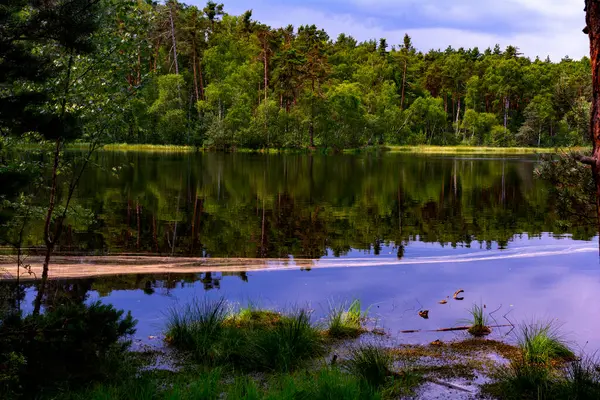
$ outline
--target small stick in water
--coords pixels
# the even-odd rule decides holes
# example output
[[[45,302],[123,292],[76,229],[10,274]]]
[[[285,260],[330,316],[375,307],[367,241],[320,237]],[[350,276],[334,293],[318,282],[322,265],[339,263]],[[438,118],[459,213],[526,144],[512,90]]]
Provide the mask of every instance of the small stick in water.
[[[462,289],[460,289],[454,293],[453,298],[456,300],[464,300],[464,297],[459,297],[457,296],[461,293],[464,293],[464,290]]]

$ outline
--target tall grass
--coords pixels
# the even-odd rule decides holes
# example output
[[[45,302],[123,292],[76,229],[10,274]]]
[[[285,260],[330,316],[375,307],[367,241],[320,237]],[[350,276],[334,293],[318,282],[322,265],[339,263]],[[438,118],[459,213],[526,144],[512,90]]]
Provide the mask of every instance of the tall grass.
[[[241,375],[230,377],[223,375],[219,369],[198,374],[188,374],[182,377],[173,379],[150,379],[146,377],[135,378],[120,386],[98,386],[84,392],[67,394],[58,399],[63,400],[202,400],[237,399],[252,400],[288,400],[292,399],[331,400],[374,400],[382,397],[377,391],[362,383],[360,379],[334,368],[324,368],[314,371],[303,371],[299,373],[273,375],[261,384],[251,377]]]
[[[362,311],[362,305],[359,299],[355,299],[349,306],[346,304],[336,305],[331,301],[329,305],[329,311],[327,319],[327,332],[328,336],[338,339],[347,338],[354,338],[360,336],[364,331],[363,325],[368,315],[369,310]]]
[[[277,388],[271,391],[263,398],[271,400],[305,399],[316,400],[373,400],[383,398],[379,392],[368,385],[364,385],[362,380],[354,376],[342,372],[338,369],[332,368],[331,369],[325,368],[311,374],[298,374],[285,376],[278,384],[272,385]]]
[[[190,303],[182,308],[174,308],[170,310],[167,319],[167,331],[166,338],[169,343],[180,349],[190,351],[197,357],[205,357],[209,355],[210,351],[214,349],[214,345],[220,340],[223,332],[223,325],[227,315],[227,304],[224,298],[216,300],[210,300],[207,298]]]
[[[99,151],[132,152],[145,152],[168,153],[180,153],[197,151],[198,149],[192,146],[168,145],[135,144],[108,144],[101,147]],[[83,148],[87,148],[87,144],[74,144],[68,147],[75,150]]]
[[[561,334],[555,322],[535,322],[521,325],[517,335],[517,341],[522,357],[512,360],[508,368],[501,370],[496,378],[496,382],[485,386],[485,391],[496,397],[504,399],[599,399],[600,387],[598,379],[599,375],[594,363],[576,359],[573,352]],[[590,398],[589,393],[593,394]]]
[[[600,365],[595,357],[582,357],[568,363],[564,371],[566,379],[559,389],[563,398],[574,399],[600,399]]]
[[[255,329],[248,332],[248,345],[244,350],[243,356],[246,366],[250,369],[285,371],[291,371],[307,360],[324,354],[325,348],[321,332],[311,323],[309,313],[303,309],[284,316],[273,328]]]
[[[393,364],[393,357],[389,351],[380,347],[373,345],[364,345],[366,346],[355,347],[350,349],[350,356],[343,364],[345,369],[352,374],[362,379],[373,387],[380,387],[384,385],[393,374],[392,370]]]

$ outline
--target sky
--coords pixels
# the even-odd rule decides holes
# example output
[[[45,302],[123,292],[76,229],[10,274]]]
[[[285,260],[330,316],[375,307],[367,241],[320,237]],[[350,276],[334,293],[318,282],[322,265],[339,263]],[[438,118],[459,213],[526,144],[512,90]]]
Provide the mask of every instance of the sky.
[[[225,4],[225,12],[237,16],[250,8],[253,12],[253,18],[274,28],[290,25],[314,24],[323,29],[334,39],[341,33],[345,33],[360,41],[373,39],[386,38],[390,46],[402,43],[405,32],[412,37],[414,46],[419,50],[444,49],[449,45],[468,48],[478,46],[482,51],[499,43],[503,49],[508,45],[517,46],[523,54],[532,58],[550,56],[553,61],[558,61],[566,56],[577,59],[589,53],[588,38],[581,32],[585,25],[584,0],[248,0],[219,0]],[[184,0],[186,4],[205,5],[205,0]]]

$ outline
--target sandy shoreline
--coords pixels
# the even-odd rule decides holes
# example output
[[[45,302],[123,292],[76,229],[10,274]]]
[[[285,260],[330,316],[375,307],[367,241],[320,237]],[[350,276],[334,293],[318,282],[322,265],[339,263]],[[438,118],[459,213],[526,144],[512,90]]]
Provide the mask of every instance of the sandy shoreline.
[[[314,266],[314,260],[266,259],[226,258],[206,258],[172,257],[140,255],[121,256],[53,256],[49,272],[49,279],[76,278],[82,278],[99,276],[140,274],[180,273],[231,272],[238,272],[257,271],[271,269],[292,269],[309,268]],[[29,267],[31,274],[21,268],[21,280],[31,280],[42,275],[43,256],[28,256],[24,261]],[[0,256],[0,280],[15,279],[18,271],[15,256]]]

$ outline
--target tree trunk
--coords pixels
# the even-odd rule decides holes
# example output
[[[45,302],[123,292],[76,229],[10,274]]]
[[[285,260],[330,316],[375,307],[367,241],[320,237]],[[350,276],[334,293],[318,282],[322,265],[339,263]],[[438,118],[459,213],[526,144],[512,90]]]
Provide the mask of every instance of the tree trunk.
[[[263,54],[264,72],[264,100],[267,101],[268,95],[268,63],[267,50],[266,39],[265,37],[265,42],[263,50]]]
[[[508,111],[510,106],[509,97],[507,96],[505,96],[504,103],[504,126],[505,134],[507,133],[508,115]]]
[[[52,174],[52,180],[50,192],[49,204],[45,220],[44,229],[44,240],[46,248],[41,280],[39,285],[34,303],[33,315],[39,315],[41,309],[41,305],[48,279],[49,263],[57,238],[50,236],[50,228],[56,203],[56,195],[58,171],[60,158],[61,138],[59,137],[56,141]]]
[[[137,251],[141,250],[140,249],[141,239],[141,211],[141,207],[139,201],[137,201],[136,204],[137,227],[137,238],[136,243]]]
[[[456,117],[456,135],[458,138],[459,130],[460,115],[461,107],[461,99],[459,94],[458,99],[458,103]],[[465,136],[463,133],[463,141],[464,143]]]
[[[314,148],[314,104],[315,82],[313,77],[312,84],[312,89],[311,108],[311,112],[309,126],[309,132],[310,148]]]
[[[596,201],[598,225],[600,231],[600,0],[586,0],[586,21],[587,25],[585,31],[588,33],[590,42],[590,54],[592,70],[593,84],[593,96],[591,118],[590,129],[591,138],[593,146],[592,159],[593,157],[592,170],[594,179],[596,186]]]
[[[198,62],[198,71],[200,87],[200,99],[203,100],[204,100],[204,84],[202,68],[202,61],[199,57]]]
[[[173,46],[173,51],[175,67],[176,74],[179,75],[179,70],[177,52],[176,42],[175,29],[173,14],[172,9],[172,5],[173,4],[169,5],[169,13],[171,29],[171,33]]]
[[[193,68],[194,90],[195,91],[196,101],[200,100],[199,94],[198,83],[197,73],[196,62],[196,51],[194,47],[193,56],[193,60],[192,64]]]
[[[407,66],[407,62],[406,58],[404,63],[403,80],[402,86],[401,103],[401,110],[405,109],[404,108],[405,94],[406,78]]]

